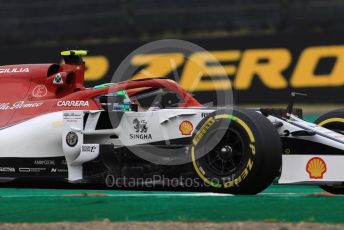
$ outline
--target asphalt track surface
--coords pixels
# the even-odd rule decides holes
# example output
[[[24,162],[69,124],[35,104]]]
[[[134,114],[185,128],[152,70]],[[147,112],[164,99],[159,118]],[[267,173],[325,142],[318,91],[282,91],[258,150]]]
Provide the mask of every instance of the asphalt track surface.
[[[295,222],[299,221],[321,223],[344,223],[344,196],[333,196],[314,186],[292,186],[272,185],[261,194],[253,196],[236,196],[224,194],[191,192],[159,191],[92,190],[79,189],[41,189],[19,188],[0,188],[0,222],[44,222],[109,220],[114,221],[206,221],[217,222],[240,221]]]

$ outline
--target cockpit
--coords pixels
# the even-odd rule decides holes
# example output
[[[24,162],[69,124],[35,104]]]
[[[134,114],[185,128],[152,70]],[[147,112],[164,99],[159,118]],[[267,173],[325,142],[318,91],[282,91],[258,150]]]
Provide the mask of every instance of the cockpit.
[[[124,111],[122,112],[131,111],[148,111],[177,107],[185,102],[183,98],[175,92],[169,89],[165,88],[143,88],[137,89],[121,90],[99,96],[96,98],[99,102],[104,110],[111,111]]]

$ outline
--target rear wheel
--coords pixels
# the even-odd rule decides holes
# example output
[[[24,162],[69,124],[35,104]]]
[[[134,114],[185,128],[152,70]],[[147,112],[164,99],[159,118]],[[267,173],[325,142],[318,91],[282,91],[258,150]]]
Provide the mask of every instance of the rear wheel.
[[[215,191],[236,194],[255,194],[261,192],[271,184],[278,174],[281,166],[281,158],[282,150],[280,137],[273,125],[262,115],[254,111],[242,109],[228,109],[217,111],[206,117],[197,127],[194,132],[191,153],[193,165],[196,172],[201,179]]]
[[[344,109],[339,109],[337,110],[331,111],[319,117],[315,122],[317,124],[326,128],[342,134],[344,134]],[[340,185],[323,185],[319,187],[321,188],[327,192],[334,194],[344,194],[344,184]]]

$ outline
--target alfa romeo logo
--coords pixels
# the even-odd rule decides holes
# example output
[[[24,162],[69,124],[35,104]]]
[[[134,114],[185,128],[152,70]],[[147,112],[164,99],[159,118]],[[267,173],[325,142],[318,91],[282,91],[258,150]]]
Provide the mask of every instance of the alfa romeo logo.
[[[73,147],[78,143],[78,135],[74,132],[70,131],[66,136],[66,142],[68,146]]]

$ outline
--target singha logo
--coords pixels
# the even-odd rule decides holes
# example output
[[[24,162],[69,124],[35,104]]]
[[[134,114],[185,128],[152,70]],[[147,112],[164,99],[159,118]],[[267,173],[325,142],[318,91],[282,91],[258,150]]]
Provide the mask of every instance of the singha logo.
[[[149,133],[147,133],[148,129],[147,125],[147,121],[145,120],[140,120],[136,118],[133,121],[135,132],[134,134],[130,134],[130,139],[133,140],[138,140],[136,139],[143,140],[150,140],[152,139],[152,135]]]
[[[135,133],[146,133],[148,131],[147,122],[144,120],[139,121],[136,117],[133,122],[135,131],[137,132]]]

